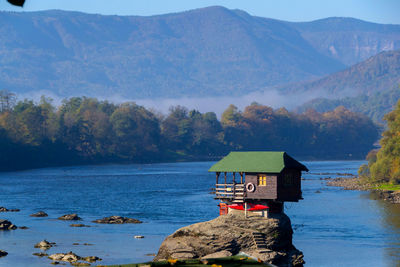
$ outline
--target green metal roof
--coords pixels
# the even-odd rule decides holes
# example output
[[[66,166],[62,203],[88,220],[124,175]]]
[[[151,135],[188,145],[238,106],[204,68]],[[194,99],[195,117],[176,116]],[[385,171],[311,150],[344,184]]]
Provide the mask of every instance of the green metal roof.
[[[267,173],[280,173],[285,167],[308,171],[307,167],[302,164],[291,157],[285,152],[265,151],[258,151],[256,152],[231,152],[226,156],[218,162],[211,167],[208,171],[211,172],[244,172]]]

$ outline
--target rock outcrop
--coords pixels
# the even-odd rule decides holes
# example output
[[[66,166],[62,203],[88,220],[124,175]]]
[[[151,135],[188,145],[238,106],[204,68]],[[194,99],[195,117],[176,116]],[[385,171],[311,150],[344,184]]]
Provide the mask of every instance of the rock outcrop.
[[[13,230],[17,229],[17,226],[16,226],[9,221],[8,220],[0,219],[0,230]]]
[[[21,210],[19,209],[8,209],[4,207],[0,207],[0,212],[18,212]]]
[[[136,219],[119,216],[109,216],[111,217],[107,217],[100,219],[92,221],[95,223],[110,224],[118,224],[133,223],[137,224],[138,223],[142,223],[142,221]]]
[[[58,218],[60,220],[81,220],[81,218],[76,214],[66,214],[68,215],[64,215]]]
[[[292,236],[293,232],[290,220],[285,214],[273,214],[268,218],[258,217],[252,216],[246,219],[241,211],[234,211],[226,215],[220,216],[213,220],[195,224],[181,228],[164,240],[154,261],[158,261],[166,259],[183,259],[206,258],[214,258],[233,255],[243,252],[256,258],[262,261],[280,266],[303,266],[304,262],[302,252],[296,249],[292,243]]]
[[[40,211],[36,213],[29,215],[32,217],[46,217],[49,215],[43,211]]]

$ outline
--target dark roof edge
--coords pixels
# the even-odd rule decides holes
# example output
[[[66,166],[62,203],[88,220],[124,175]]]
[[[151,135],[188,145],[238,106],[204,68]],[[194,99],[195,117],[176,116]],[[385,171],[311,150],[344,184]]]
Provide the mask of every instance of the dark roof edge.
[[[284,153],[284,164],[286,168],[293,168],[298,169],[302,171],[307,171],[308,173],[309,169],[306,166],[301,163],[293,158],[285,152]]]

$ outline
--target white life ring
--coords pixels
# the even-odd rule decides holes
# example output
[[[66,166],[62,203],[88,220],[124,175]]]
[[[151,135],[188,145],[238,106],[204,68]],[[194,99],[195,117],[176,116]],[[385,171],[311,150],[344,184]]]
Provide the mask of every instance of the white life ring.
[[[246,186],[246,191],[249,192],[254,192],[255,190],[255,185],[252,183],[247,183]]]

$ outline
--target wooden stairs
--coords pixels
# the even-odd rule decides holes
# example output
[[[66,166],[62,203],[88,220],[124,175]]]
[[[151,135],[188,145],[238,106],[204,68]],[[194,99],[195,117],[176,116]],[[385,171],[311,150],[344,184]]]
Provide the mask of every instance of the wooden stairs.
[[[266,243],[266,238],[265,234],[257,232],[252,232],[252,234],[253,240],[259,253],[264,253],[272,251],[268,248],[268,247]]]
[[[244,203],[244,195],[245,193],[244,188],[244,184],[235,184],[234,187],[234,196],[233,203]]]

